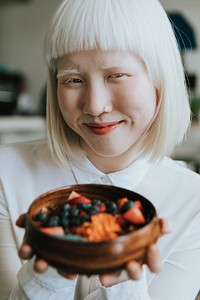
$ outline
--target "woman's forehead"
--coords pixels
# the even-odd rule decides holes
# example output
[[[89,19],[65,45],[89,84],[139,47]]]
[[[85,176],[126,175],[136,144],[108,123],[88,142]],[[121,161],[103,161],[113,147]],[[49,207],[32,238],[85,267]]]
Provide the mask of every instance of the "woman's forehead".
[[[100,65],[103,68],[119,67],[127,66],[131,63],[143,63],[142,59],[139,56],[132,52],[128,51],[110,50],[112,51],[92,50],[82,50],[84,51],[70,53],[57,60],[58,69],[59,68],[66,67],[66,65],[69,69],[80,69],[81,65],[87,64],[88,63]]]

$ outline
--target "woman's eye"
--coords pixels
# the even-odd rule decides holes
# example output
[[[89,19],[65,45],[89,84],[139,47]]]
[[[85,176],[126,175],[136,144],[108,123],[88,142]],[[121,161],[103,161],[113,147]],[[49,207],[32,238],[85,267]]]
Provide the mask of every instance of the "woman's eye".
[[[81,79],[77,78],[71,78],[66,80],[65,79],[64,84],[81,84],[83,81]]]
[[[125,74],[121,73],[116,73],[111,75],[110,74],[109,78],[119,78],[125,76]]]

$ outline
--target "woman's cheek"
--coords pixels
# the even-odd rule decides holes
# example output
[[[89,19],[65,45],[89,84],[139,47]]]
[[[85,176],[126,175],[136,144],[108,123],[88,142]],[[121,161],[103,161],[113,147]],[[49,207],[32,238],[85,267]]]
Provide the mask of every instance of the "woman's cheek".
[[[58,86],[57,93],[57,97],[60,108],[62,110],[66,109],[66,108],[68,104],[68,96],[67,96],[65,91],[63,91],[63,89],[59,87]]]

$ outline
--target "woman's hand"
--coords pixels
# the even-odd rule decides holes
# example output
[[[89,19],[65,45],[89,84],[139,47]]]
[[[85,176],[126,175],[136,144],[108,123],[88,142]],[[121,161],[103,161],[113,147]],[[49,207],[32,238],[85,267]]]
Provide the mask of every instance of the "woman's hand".
[[[106,287],[109,287],[118,283],[129,280],[129,279],[136,280],[140,279],[142,275],[142,265],[138,262],[134,261],[131,261],[126,264],[125,270],[116,272],[111,274],[104,274],[99,276],[100,278],[101,284]],[[157,243],[150,245],[147,250],[146,260],[145,262],[148,267],[153,273],[157,273],[161,271],[162,268],[162,264],[159,251],[157,244]],[[161,236],[170,233],[172,230],[172,224],[168,220],[163,218],[164,219],[159,219],[159,221]]]
[[[32,247],[28,244],[26,242],[26,238],[25,236],[22,244],[18,252],[20,258],[26,260],[32,258],[32,257],[34,254]],[[43,273],[48,269],[49,265],[46,261],[40,258],[36,258],[34,264],[34,270],[39,273]],[[25,226],[25,218],[26,214],[21,214],[16,222],[16,225],[21,228],[24,228]],[[58,270],[58,273],[68,279],[74,279],[78,276],[76,274],[72,274],[64,273],[63,272]]]

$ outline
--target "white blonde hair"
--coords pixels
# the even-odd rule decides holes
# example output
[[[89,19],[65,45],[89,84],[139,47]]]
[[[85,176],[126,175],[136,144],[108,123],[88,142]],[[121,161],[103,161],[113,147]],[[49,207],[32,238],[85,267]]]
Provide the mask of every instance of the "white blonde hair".
[[[67,151],[78,151],[77,138],[77,134],[71,130],[65,122],[59,109],[56,90],[57,86],[56,76],[57,60],[67,54],[83,50],[99,49],[104,51],[117,50],[121,50],[130,51],[140,56],[144,62],[154,85],[157,91],[158,97],[159,109],[156,117],[147,134],[140,144],[140,148],[141,156],[145,155],[149,155],[150,160],[156,160],[170,154],[176,145],[180,143],[184,138],[190,123],[190,108],[185,80],[184,72],[176,39],[170,22],[161,4],[156,0],[64,0],[58,8],[51,21],[45,37],[44,51],[49,73],[47,93],[47,123],[49,143],[53,154],[57,161],[64,164],[67,156]]]

